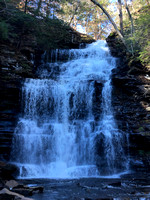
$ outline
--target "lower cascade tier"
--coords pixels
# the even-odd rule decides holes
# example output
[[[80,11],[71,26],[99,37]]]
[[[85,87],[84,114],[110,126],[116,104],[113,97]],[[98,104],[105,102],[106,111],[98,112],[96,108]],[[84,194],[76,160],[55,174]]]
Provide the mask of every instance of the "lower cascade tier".
[[[64,179],[68,178],[87,177],[99,177],[99,173],[97,169],[97,166],[93,165],[89,165],[85,166],[84,165],[67,168],[66,163],[56,162],[55,163],[51,163],[46,165],[42,165],[24,164],[25,163],[21,164],[14,163],[19,166],[20,170],[20,174],[19,178],[25,177],[26,178],[64,178]]]

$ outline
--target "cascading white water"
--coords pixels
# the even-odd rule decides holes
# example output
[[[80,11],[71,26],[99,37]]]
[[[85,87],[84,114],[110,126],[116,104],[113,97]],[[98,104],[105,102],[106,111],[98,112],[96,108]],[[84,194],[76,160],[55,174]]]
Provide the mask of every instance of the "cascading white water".
[[[118,173],[118,158],[119,160],[119,170],[125,170],[126,158],[122,146],[123,138],[121,132],[119,132],[113,115],[113,110],[111,106],[111,82],[110,78],[112,69],[115,68],[115,59],[109,55],[109,51],[104,41],[99,41],[89,45],[84,49],[74,49],[68,51],[69,57],[68,62],[62,63],[57,62],[46,65],[51,68],[51,77],[48,71],[43,70],[40,75],[44,79],[26,79],[22,90],[22,94],[24,103],[24,112],[23,116],[19,121],[15,131],[13,142],[13,149],[12,154],[13,160],[20,168],[20,177],[39,178],[65,178],[99,176],[106,170],[106,174]],[[59,74],[52,70],[52,66],[59,66]],[[61,51],[62,55],[63,57],[63,51]]]

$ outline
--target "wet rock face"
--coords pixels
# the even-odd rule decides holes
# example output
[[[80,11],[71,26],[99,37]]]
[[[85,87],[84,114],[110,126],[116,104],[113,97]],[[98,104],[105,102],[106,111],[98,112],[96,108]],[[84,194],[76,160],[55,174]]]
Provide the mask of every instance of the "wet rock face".
[[[0,160],[8,161],[10,159],[10,155],[13,135],[16,124],[21,113],[21,87],[23,82],[25,78],[35,78],[38,76],[37,73],[41,64],[42,55],[47,49],[43,46],[39,46],[37,42],[35,35],[27,32],[27,33],[21,35],[21,39],[17,39],[9,38],[10,39],[5,41],[1,40],[0,43],[0,154]],[[67,48],[79,48],[80,43],[90,43],[94,41],[92,38],[69,29],[71,38],[68,42],[65,37],[63,42],[59,43],[57,47],[53,46],[53,50],[49,49],[50,52],[57,48],[63,48],[64,45]],[[16,29],[16,34],[20,33],[20,28]],[[56,65],[56,73],[60,72]]]
[[[22,81],[19,79],[11,79],[1,78],[0,83],[0,152],[1,152],[0,156],[0,160],[9,160],[10,156],[10,155],[12,140],[13,135],[16,124],[20,114],[21,106],[20,102],[21,92],[21,87]]]
[[[15,165],[2,162],[0,162],[0,174],[1,180],[9,180],[13,179],[17,176],[19,175],[19,170]]]
[[[1,190],[0,193],[0,199],[3,200],[32,200],[34,199],[24,197],[24,196],[19,194],[15,192],[9,191],[9,190],[5,188]]]
[[[112,94],[112,103],[114,110],[115,115],[119,128],[124,131],[129,135],[129,148],[131,160],[131,167],[135,170],[147,170],[150,165],[150,105],[150,79],[149,72],[138,62],[130,57],[128,53],[127,54],[125,50],[115,34],[112,36],[108,37],[107,42],[110,48],[111,54],[117,58],[117,67],[114,71],[113,69],[112,80],[113,89]]]
[[[6,76],[10,78],[10,79],[16,77],[16,78],[27,77],[33,77],[33,74],[34,66],[32,62],[32,55],[33,55],[35,51],[33,47],[34,47],[35,43],[35,39],[31,36],[27,36],[22,39],[22,43],[19,47],[17,41],[10,40],[9,42],[0,42],[0,70],[1,74],[3,77]]]

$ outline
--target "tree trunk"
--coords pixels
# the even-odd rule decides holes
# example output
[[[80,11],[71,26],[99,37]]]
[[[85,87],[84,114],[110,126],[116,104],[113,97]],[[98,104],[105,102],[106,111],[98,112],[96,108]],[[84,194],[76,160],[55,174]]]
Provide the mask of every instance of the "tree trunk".
[[[118,0],[118,6],[119,12],[120,26],[120,31],[122,35],[124,35],[123,32],[123,19],[122,8],[122,4],[121,0]]]
[[[88,32],[88,17],[85,22],[85,31],[87,35]]]
[[[77,11],[79,7],[79,0],[78,2],[75,9],[73,14],[70,20],[69,25],[70,26],[72,22],[73,21]]]
[[[4,0],[5,6],[7,10],[7,5],[6,0]]]
[[[42,0],[39,0],[37,10],[36,8],[35,15],[37,15],[38,17],[40,9],[41,8]]]
[[[127,4],[127,0],[124,0],[125,6],[126,9],[129,17],[129,19],[131,22],[131,37],[133,37],[134,30],[133,19],[128,6]],[[131,52],[133,56],[134,54],[134,49],[132,39],[131,41]]]
[[[25,0],[25,4],[24,13],[28,12],[27,11],[27,8],[28,0]]]
[[[90,1],[92,2],[102,10],[108,18],[109,20],[112,24],[117,33],[125,46],[126,46],[124,38],[122,34],[117,27],[116,23],[114,22],[112,18],[102,5],[97,2],[98,1],[92,0]]]
[[[133,19],[128,6],[127,4],[127,0],[124,0],[126,10],[127,10],[128,15],[131,22],[131,36],[133,36],[134,30]]]
[[[46,9],[46,18],[49,18],[50,12],[50,6],[49,2],[47,2]]]
[[[146,0],[148,6],[150,6],[150,4],[148,0]]]

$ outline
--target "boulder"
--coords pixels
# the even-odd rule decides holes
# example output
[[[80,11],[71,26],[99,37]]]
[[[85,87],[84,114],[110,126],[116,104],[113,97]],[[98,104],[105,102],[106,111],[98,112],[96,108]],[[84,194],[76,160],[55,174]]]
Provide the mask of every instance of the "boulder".
[[[19,170],[15,165],[2,162],[0,162],[0,178],[3,180],[11,180],[15,178],[15,177],[19,175]]]
[[[14,187],[13,186],[12,191],[26,196],[30,196],[34,194],[35,193],[42,193],[44,189],[42,186],[33,187],[29,187],[25,185],[18,185],[20,184],[16,185],[16,187]]]
[[[16,181],[14,180],[10,180],[6,182],[5,185],[6,186],[10,189],[11,189],[18,186],[20,184]]]
[[[13,188],[12,191],[13,192],[26,196],[32,196],[33,194],[33,190],[31,188],[27,188],[24,187],[20,188]]]
[[[0,179],[0,190],[3,189],[5,185],[4,180]]]
[[[0,193],[0,200],[32,200],[34,199],[24,197],[23,195],[18,194],[14,192],[9,191],[9,190],[5,188],[1,190]]]

